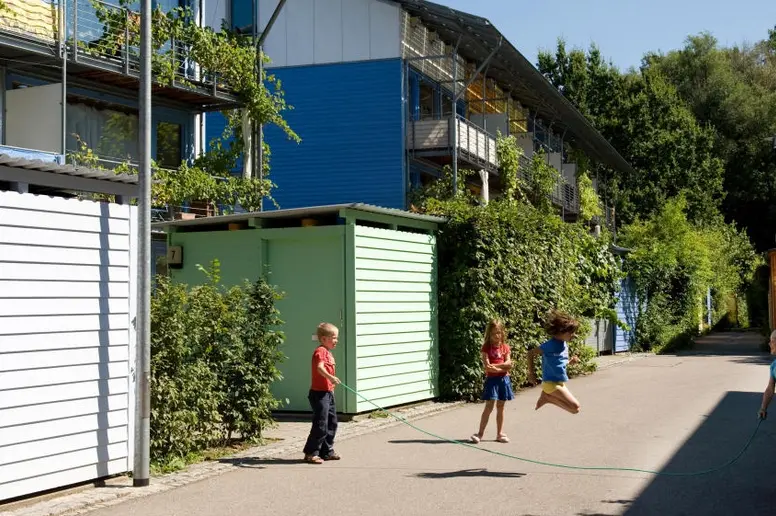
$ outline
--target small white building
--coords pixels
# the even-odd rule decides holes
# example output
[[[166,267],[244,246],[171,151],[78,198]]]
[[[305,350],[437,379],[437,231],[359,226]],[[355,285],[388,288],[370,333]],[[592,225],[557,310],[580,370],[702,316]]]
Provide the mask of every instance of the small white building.
[[[0,501],[130,471],[133,451],[134,378],[135,246],[137,208],[126,201],[137,195],[137,177],[0,155]],[[77,200],[76,191],[115,195],[116,203]]]

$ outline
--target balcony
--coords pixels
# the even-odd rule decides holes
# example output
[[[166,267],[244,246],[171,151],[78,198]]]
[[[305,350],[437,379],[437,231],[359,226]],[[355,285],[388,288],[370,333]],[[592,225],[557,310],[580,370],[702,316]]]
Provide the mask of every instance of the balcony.
[[[438,156],[449,157],[454,146],[457,148],[459,158],[466,163],[474,168],[487,170],[493,172],[497,171],[498,165],[496,150],[496,138],[467,120],[457,116],[455,121],[457,129],[455,143],[453,138],[452,123],[451,118],[410,121],[407,136],[407,149],[417,156]]]
[[[138,41],[140,16],[138,12],[99,0],[6,0],[7,9],[0,14],[0,59],[8,60],[10,69],[34,68],[34,75],[61,82],[63,58],[67,59],[67,80],[70,85],[92,88],[98,85],[117,92],[130,90],[134,96],[139,88],[140,56]],[[189,58],[189,49],[179,42],[172,40],[165,43],[159,52],[170,65],[173,75],[172,84],[154,84],[153,93],[155,99],[164,99],[168,104],[212,110],[225,109],[237,106],[237,100],[214,75],[201,67]]]

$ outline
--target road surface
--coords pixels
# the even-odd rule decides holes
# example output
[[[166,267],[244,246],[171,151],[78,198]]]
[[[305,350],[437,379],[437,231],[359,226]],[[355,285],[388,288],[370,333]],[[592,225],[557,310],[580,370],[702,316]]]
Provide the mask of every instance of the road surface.
[[[766,421],[742,459],[725,470],[703,476],[676,478],[617,471],[580,471],[552,468],[500,457],[432,439],[402,425],[341,442],[336,448],[344,460],[318,465],[300,463],[301,454],[271,461],[249,460],[229,473],[174,490],[95,511],[92,516],[197,516],[300,515],[343,516],[366,515],[657,515],[773,515],[773,495],[776,484],[776,417]],[[753,431],[770,360],[747,334],[729,334],[708,339],[692,352],[683,355],[641,358],[571,381],[569,386],[583,405],[580,415],[571,415],[549,405],[537,412],[533,408],[539,389],[523,391],[507,405],[506,428],[511,444],[495,443],[495,419],[480,447],[544,461],[578,465],[631,467],[675,472],[702,470],[725,463],[739,451]],[[465,439],[476,430],[481,406],[469,405],[414,422],[419,426],[452,439]]]

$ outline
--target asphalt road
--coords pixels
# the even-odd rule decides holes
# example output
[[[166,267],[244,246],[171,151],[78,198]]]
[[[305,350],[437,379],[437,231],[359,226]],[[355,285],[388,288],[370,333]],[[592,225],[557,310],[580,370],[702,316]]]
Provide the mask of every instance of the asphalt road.
[[[720,472],[680,478],[619,471],[581,471],[553,468],[488,454],[435,440],[403,425],[344,441],[336,447],[344,460],[315,466],[301,463],[299,455],[272,461],[252,460],[226,474],[174,490],[96,511],[93,516],[306,515],[588,515],[773,515],[773,498],[776,488],[776,417],[764,423],[749,449],[738,462]],[[736,455],[752,433],[770,360],[745,333],[712,337],[690,354],[637,359],[570,382],[570,387],[583,405],[580,415],[571,415],[549,405],[537,412],[533,408],[539,389],[524,391],[507,405],[506,428],[512,443],[495,443],[495,419],[480,447],[544,461],[591,466],[630,467],[675,472],[704,470],[724,463]],[[415,422],[418,426],[453,439],[465,439],[475,431],[482,406],[470,405]]]

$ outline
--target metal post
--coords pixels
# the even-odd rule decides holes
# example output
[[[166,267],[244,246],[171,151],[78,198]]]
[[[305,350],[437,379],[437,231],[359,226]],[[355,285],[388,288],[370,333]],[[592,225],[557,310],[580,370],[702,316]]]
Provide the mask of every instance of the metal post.
[[[78,62],[78,0],[73,0],[73,58],[74,62]]]
[[[450,140],[452,158],[453,180],[453,197],[457,197],[458,193],[458,146],[457,123],[457,109],[456,109],[458,97],[456,93],[458,83],[457,78],[457,70],[458,66],[457,53],[458,47],[462,39],[459,37],[451,56],[453,60],[452,69],[453,92],[452,99],[452,112],[450,120],[449,136]]]
[[[137,310],[136,323],[137,351],[136,370],[139,374],[138,389],[136,399],[135,451],[133,475],[133,486],[138,487],[148,486],[150,482],[150,292],[150,253],[151,237],[150,233],[151,195],[151,85],[151,63],[152,59],[151,30],[152,0],[141,0],[140,83],[140,114],[139,125],[141,162],[139,172],[138,230]]]
[[[62,99],[61,114],[61,148],[63,164],[66,162],[66,150],[67,132],[66,128],[67,84],[67,12],[65,1],[60,1],[60,35],[62,62],[62,80],[61,95]]]

